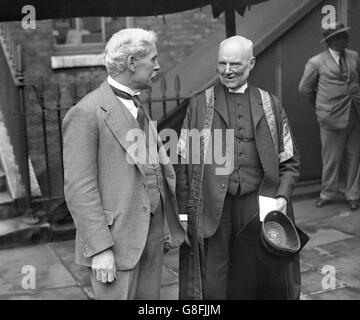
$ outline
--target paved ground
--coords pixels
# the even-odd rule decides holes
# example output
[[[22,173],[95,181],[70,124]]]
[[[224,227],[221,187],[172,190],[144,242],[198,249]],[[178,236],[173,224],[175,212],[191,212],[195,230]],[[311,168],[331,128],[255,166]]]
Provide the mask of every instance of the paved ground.
[[[349,211],[344,203],[335,204],[324,208],[318,209],[314,207],[314,199],[295,201],[294,206],[298,225],[312,238],[301,254],[302,288],[301,298],[305,300],[312,299],[360,299],[360,210],[354,211]],[[0,251],[0,299],[93,299],[93,295],[89,281],[87,271],[73,263],[74,247],[74,241],[65,241],[32,246],[22,247]],[[161,299],[177,299],[178,293],[178,253],[176,249],[166,254],[163,271]],[[23,285],[30,285],[28,276],[32,265],[36,269],[36,289],[23,290]],[[26,266],[31,266],[28,270]]]

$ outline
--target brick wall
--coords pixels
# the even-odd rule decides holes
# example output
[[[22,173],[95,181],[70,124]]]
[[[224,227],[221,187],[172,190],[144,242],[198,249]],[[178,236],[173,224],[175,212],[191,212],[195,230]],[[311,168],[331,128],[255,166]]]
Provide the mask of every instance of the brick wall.
[[[162,74],[174,66],[194,50],[201,43],[205,41],[215,32],[219,30],[224,30],[224,18],[213,19],[210,6],[205,8],[191,10],[179,13],[155,17],[134,17],[134,26],[154,30],[157,34],[159,39],[158,44],[158,50]],[[12,33],[17,43],[23,44],[26,69],[26,81],[37,81],[41,77],[46,79],[45,83],[48,90],[46,98],[52,101],[55,95],[55,90],[48,87],[53,86],[56,82],[60,82],[62,91],[65,101],[70,101],[70,94],[66,87],[70,82],[74,81],[78,83],[80,96],[87,92],[81,85],[86,78],[90,79],[93,87],[97,86],[106,76],[105,68],[99,67],[53,70],[51,69],[50,58],[54,53],[52,38],[52,20],[37,21],[36,30],[22,30],[20,22],[14,22],[10,23]],[[110,26],[112,33],[124,27],[124,22],[125,18],[117,18],[112,21]]]

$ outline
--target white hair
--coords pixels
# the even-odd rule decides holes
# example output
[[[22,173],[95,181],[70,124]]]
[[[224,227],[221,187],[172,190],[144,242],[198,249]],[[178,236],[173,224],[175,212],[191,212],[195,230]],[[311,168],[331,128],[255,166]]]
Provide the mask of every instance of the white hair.
[[[128,57],[132,55],[137,58],[140,58],[145,56],[152,50],[156,43],[157,39],[155,32],[146,30],[139,28],[127,28],[119,31],[112,36],[105,47],[105,65],[110,76],[116,76],[125,70]]]

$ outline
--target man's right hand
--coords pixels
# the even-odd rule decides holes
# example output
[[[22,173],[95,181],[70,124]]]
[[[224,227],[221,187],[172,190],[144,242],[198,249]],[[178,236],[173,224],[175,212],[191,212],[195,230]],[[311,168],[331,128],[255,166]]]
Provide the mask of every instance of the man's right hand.
[[[116,268],[114,255],[111,249],[107,249],[92,257],[92,270],[97,281],[104,283],[110,282],[109,283],[113,282],[116,278]]]

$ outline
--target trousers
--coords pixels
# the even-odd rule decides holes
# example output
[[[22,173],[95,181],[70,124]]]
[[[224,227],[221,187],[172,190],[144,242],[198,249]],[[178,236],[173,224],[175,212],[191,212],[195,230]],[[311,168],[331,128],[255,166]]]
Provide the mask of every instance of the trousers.
[[[359,141],[360,135],[360,120],[355,110],[352,110],[348,126],[344,129],[338,130],[328,130],[320,127],[320,135],[322,147],[322,182],[320,198],[328,200],[331,200],[335,198],[339,189],[339,180],[341,170],[344,169],[344,186],[343,191],[347,200],[356,200],[360,198],[360,145]]]
[[[151,216],[147,240],[142,254],[138,263],[133,270],[116,270],[117,279],[114,282],[105,284],[96,280],[96,278],[90,269],[90,277],[96,300],[156,300],[160,299],[161,276],[163,261],[164,239],[164,217],[162,197],[155,212]]]

